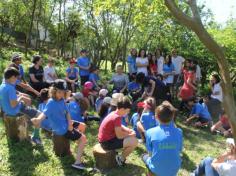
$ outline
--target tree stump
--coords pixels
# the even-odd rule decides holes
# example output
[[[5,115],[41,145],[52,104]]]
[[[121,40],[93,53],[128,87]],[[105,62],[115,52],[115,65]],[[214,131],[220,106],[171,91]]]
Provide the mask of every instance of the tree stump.
[[[27,117],[23,115],[21,116],[13,117],[5,115],[4,116],[4,122],[5,126],[6,134],[10,139],[17,141],[21,141],[29,139],[28,132],[28,126]]]
[[[116,167],[117,165],[115,157],[116,157],[116,151],[114,150],[104,150],[101,146],[100,144],[96,144],[93,149],[93,153],[96,163],[96,167],[100,169],[108,169]]]
[[[63,156],[69,155],[71,154],[70,149],[70,144],[69,140],[64,137],[64,136],[53,134],[53,149],[56,155],[60,157],[65,157]]]

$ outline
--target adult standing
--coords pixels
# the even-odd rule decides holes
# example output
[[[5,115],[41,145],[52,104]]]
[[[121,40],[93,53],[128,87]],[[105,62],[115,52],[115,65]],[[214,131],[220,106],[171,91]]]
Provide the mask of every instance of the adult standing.
[[[129,78],[130,78],[135,75],[137,71],[136,64],[137,50],[134,48],[133,47],[130,51],[130,54],[127,59],[128,66]]]
[[[223,101],[223,94],[221,84],[221,80],[218,74],[213,74],[211,77],[210,82],[211,96],[210,94],[209,101],[205,104],[207,104],[208,109],[213,119],[218,120],[219,117],[222,112],[222,105],[221,105]]]
[[[30,84],[35,90],[36,90],[40,92],[42,88],[48,88],[49,86],[49,84],[45,82],[44,75],[44,70],[42,66],[43,61],[41,56],[39,55],[34,55],[33,58],[32,63],[34,64],[29,68]]]
[[[136,61],[137,73],[143,72],[145,75],[146,77],[148,74],[148,68],[149,64],[148,59],[146,55],[146,51],[143,49],[142,48],[139,52],[139,54],[137,58],[136,57]]]
[[[99,129],[98,138],[99,142],[104,149],[106,150],[110,150],[123,149],[123,150],[120,156],[119,153],[116,157],[117,164],[120,166],[124,165],[126,159],[135,148],[137,147],[138,143],[134,130],[128,128],[122,125],[122,118],[127,115],[130,111],[132,105],[128,97],[123,97],[118,100],[117,105],[117,109],[109,114],[102,122]]]
[[[164,57],[163,58],[162,53],[160,49],[158,48],[157,47],[155,54],[157,61],[157,73],[163,75],[163,71]]]
[[[169,89],[169,92],[170,90],[172,97],[174,93],[173,92],[173,85],[175,72],[175,68],[170,55],[167,55],[164,61],[163,68],[163,73],[164,81]]]
[[[90,72],[89,72],[91,64],[90,60],[87,56],[88,53],[86,49],[82,49],[80,53],[81,56],[77,59],[77,64],[79,68],[79,73],[81,81],[81,85],[85,85],[83,84],[89,80],[89,76]]]
[[[180,57],[177,53],[177,51],[178,50],[174,49],[172,51],[172,62],[174,66],[175,70],[174,80],[174,84],[176,84],[178,79],[181,74],[182,66],[185,60],[181,55]]]

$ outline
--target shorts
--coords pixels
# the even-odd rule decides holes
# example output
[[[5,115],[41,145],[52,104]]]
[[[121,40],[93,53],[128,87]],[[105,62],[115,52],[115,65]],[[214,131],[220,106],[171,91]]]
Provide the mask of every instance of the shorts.
[[[80,123],[81,122],[77,122],[73,121],[73,128],[77,129],[79,127]]]
[[[103,149],[108,150],[114,150],[123,148],[123,143],[124,139],[113,138],[113,139],[103,142],[100,142],[101,145]]]
[[[70,140],[75,141],[79,139],[80,139],[80,138],[82,135],[80,132],[74,129],[71,131],[67,131],[64,135],[64,137]]]
[[[210,122],[209,121],[209,120],[205,118],[199,117],[197,121],[202,123],[203,124]]]

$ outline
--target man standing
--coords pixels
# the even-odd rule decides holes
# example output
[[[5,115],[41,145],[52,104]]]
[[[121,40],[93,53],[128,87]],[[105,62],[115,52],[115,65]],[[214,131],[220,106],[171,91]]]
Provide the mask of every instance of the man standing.
[[[89,72],[90,74],[89,70],[91,65],[90,59],[87,56],[87,52],[88,54],[87,50],[83,49],[82,49],[80,53],[81,56],[77,59],[77,64],[79,68],[79,73],[81,81],[81,85],[85,85],[83,84],[89,80]]]

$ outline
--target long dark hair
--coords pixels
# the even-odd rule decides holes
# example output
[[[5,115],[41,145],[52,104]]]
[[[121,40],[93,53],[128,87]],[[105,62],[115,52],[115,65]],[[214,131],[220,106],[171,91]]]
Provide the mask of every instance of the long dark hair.
[[[144,57],[147,57],[146,52],[146,50],[144,49],[140,49],[139,52],[138,57],[141,57],[141,52],[144,51],[145,51]]]
[[[172,63],[172,59],[171,55],[167,55],[166,58],[166,59],[165,63],[170,67]],[[167,60],[168,58],[168,62]]]
[[[215,84],[219,83],[221,80],[219,75],[217,74],[213,74],[212,77],[214,77],[216,81],[216,83]]]
[[[105,117],[103,116],[107,115],[110,105],[109,104],[104,102],[103,104],[102,102],[102,104],[98,113],[98,115],[101,117]]]

